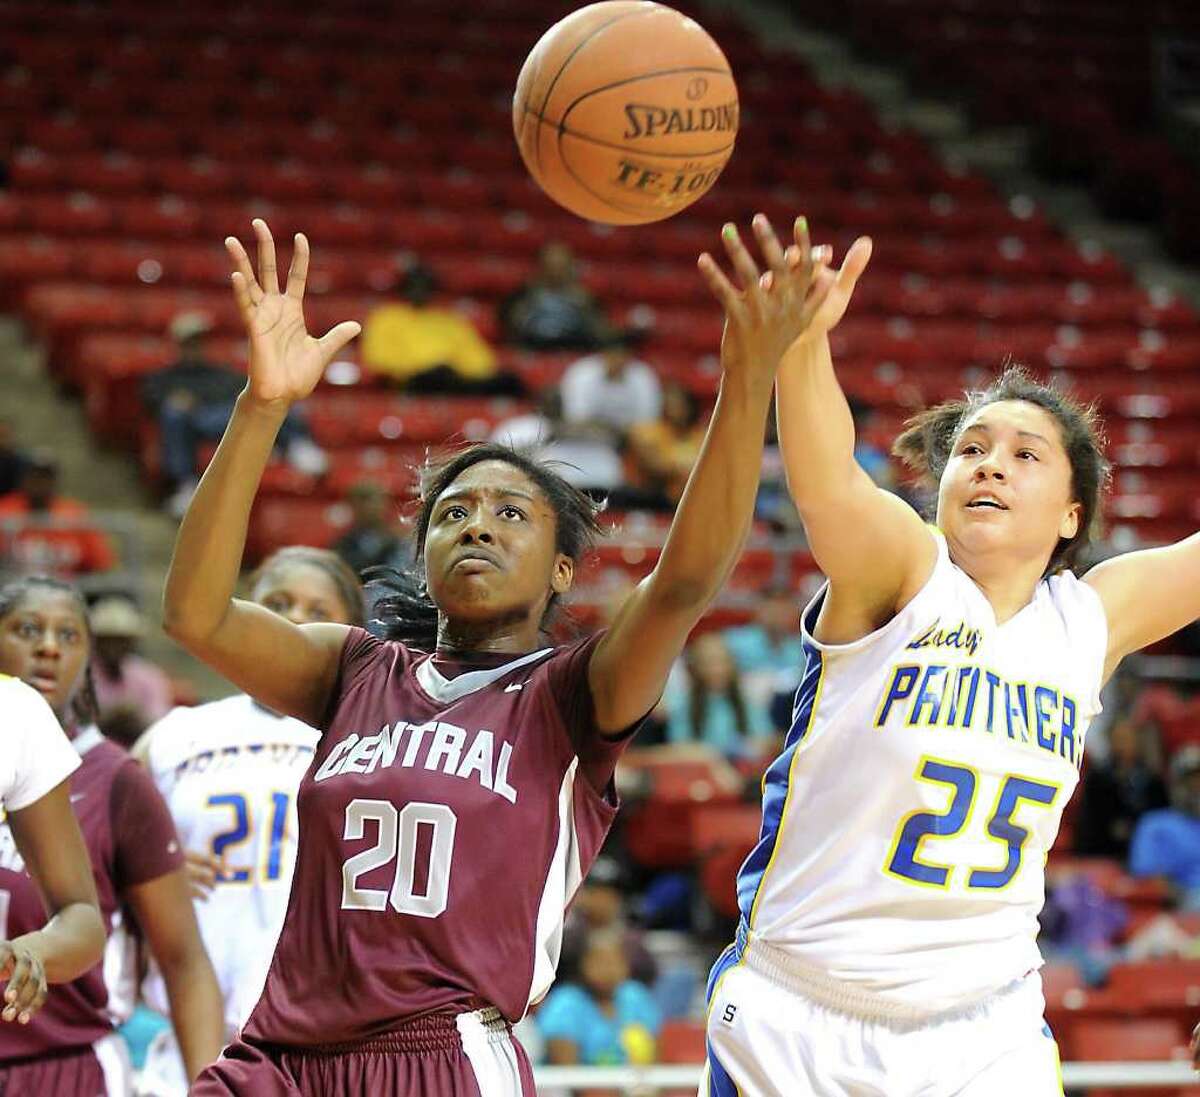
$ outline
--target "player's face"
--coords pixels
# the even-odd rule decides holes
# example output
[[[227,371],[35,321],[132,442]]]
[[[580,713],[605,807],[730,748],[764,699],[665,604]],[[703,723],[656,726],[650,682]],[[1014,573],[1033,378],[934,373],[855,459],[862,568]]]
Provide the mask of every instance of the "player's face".
[[[75,599],[66,592],[36,589],[29,592],[0,622],[0,672],[19,678],[42,694],[61,720],[69,710],[70,704],[80,684],[89,655],[88,630]]]
[[[940,484],[936,522],[953,543],[977,553],[1010,553],[1016,558],[1049,557],[1060,538],[1072,538],[1078,531],[1082,508],[1071,496],[1072,471],[1057,421],[1048,411],[1029,402],[1012,400],[992,403],[973,414],[959,433]]]
[[[439,609],[448,619],[479,623],[495,621],[498,627],[530,620],[539,623],[552,593],[566,593],[573,579],[573,561],[556,550],[556,513],[536,485],[520,470],[504,461],[483,461],[467,469],[448,486],[433,506],[423,549],[429,592]]]
[[[327,622],[346,624],[351,623],[351,611],[343,602],[337,586],[323,570],[308,564],[293,562],[275,566],[261,578],[253,592],[254,601],[296,624]]]

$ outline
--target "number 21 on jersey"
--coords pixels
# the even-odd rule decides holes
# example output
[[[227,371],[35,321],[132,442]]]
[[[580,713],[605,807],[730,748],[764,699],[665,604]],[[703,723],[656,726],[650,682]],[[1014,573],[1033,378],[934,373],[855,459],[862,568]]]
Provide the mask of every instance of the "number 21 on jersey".
[[[1014,774],[1003,776],[997,798],[985,825],[985,835],[999,846],[997,864],[985,866],[964,866],[953,858],[953,844],[948,844],[940,860],[930,846],[933,842],[950,842],[970,826],[977,813],[975,809],[979,777],[970,767],[925,755],[919,760],[915,776],[917,780],[946,789],[949,799],[943,812],[917,810],[899,820],[884,868],[887,873],[906,882],[943,889],[965,882],[959,868],[966,867],[965,886],[969,890],[1005,888],[1013,882],[1021,866],[1024,848],[1032,832],[1014,820],[1020,810],[1053,807],[1061,788]]]

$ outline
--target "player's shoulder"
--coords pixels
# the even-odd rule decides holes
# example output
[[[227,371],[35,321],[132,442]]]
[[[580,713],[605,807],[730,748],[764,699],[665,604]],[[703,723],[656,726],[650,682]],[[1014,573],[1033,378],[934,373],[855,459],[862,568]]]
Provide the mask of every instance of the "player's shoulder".
[[[49,704],[39,692],[17,677],[0,675],[0,711],[4,716],[6,725],[11,726],[24,733],[44,729],[48,731],[62,730]]]
[[[251,713],[252,700],[242,693],[194,706],[180,706],[173,709],[147,729],[139,743],[138,752],[152,772],[170,768],[199,749],[211,749],[224,739],[236,734]]]
[[[26,705],[30,707],[38,707],[37,702],[42,699],[38,692],[19,678],[0,673],[0,701],[7,705]]]

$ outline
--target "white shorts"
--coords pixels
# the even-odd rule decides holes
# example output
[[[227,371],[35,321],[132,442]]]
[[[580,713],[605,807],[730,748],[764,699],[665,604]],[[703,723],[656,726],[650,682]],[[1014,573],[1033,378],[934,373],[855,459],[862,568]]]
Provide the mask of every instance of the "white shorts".
[[[982,1002],[928,1022],[868,1020],[823,1006],[785,987],[740,959],[732,946],[718,960],[710,976],[706,1063],[699,1092],[700,1097],[1009,1097],[1063,1097],[1058,1048],[1045,1021],[1040,976],[1035,972]]]

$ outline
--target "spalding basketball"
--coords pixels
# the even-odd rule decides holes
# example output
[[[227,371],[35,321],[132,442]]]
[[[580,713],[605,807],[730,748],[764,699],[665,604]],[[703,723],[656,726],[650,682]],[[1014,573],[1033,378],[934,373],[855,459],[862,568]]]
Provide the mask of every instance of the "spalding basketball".
[[[671,8],[645,0],[607,0],[575,11],[548,30],[531,51],[520,72],[513,104],[514,131],[524,162],[538,184],[559,204],[586,219],[614,224],[637,224],[665,219],[691,204],[711,188],[732,153],[738,126],[738,95],[729,64],[717,44],[699,24]]]

